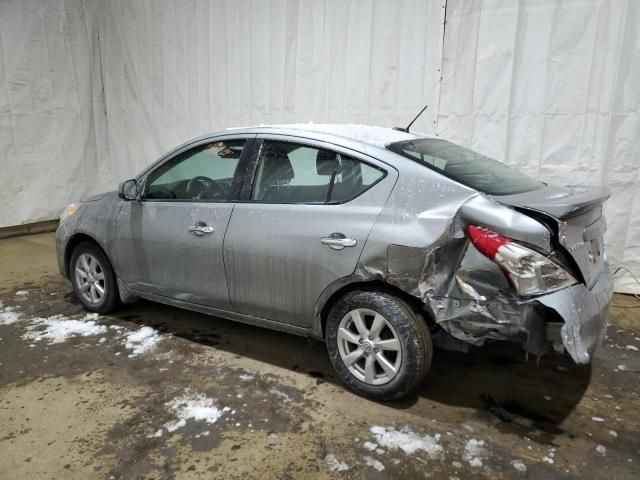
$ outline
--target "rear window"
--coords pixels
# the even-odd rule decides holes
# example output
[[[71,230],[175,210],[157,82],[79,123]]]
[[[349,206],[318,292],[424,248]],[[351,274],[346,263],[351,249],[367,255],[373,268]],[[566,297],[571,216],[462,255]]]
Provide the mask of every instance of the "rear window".
[[[415,140],[394,143],[388,146],[389,149],[408,158],[439,172],[460,183],[490,195],[507,195],[531,191],[544,187],[544,184],[499,161],[474,151],[440,139],[419,139]]]

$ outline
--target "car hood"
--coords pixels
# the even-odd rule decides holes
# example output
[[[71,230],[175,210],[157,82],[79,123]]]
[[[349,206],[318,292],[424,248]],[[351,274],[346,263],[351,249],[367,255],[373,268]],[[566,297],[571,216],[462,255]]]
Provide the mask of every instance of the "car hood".
[[[548,223],[552,223],[556,241],[575,262],[586,284],[589,288],[595,283],[602,269],[604,262],[604,244],[603,239],[606,226],[605,220],[602,214],[602,205],[610,195],[610,190],[600,187],[571,186],[567,187],[548,186],[544,188],[519,194],[492,197],[498,202],[519,209],[535,218],[541,215],[548,219]]]
[[[108,195],[115,193],[115,191],[109,191],[107,192],[103,192],[89,197],[82,200],[81,199],[81,203],[95,202],[107,196]]]

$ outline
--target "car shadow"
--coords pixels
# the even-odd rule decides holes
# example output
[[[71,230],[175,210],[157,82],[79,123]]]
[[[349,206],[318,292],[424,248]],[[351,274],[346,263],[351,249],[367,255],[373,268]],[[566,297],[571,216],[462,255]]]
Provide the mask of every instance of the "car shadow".
[[[435,350],[431,371],[427,379],[416,392],[416,396],[420,396],[442,404],[473,409],[486,412],[494,417],[501,430],[527,434],[533,431],[542,432],[541,442],[551,441],[552,437],[563,432],[561,423],[574,411],[590,384],[592,371],[591,365],[576,365],[568,356],[551,353],[539,358],[527,356],[518,344],[503,342],[496,342],[480,347],[472,348],[469,353],[464,353]],[[405,402],[410,406],[414,398],[400,401]]]
[[[569,357],[552,353],[538,359],[531,356],[527,359],[519,345],[503,342],[499,342],[473,349],[468,353],[435,350],[431,371],[415,393],[399,401],[382,403],[389,408],[410,409],[423,398],[437,404],[471,409],[478,414],[495,421],[497,428],[527,435],[533,431],[538,432],[539,440],[546,443],[562,431],[561,424],[581,400],[590,382],[591,365],[575,365]],[[150,302],[140,301],[111,316],[141,325],[148,325],[162,332],[206,346],[309,375],[319,384],[326,382],[342,387],[342,383],[333,370],[323,343],[288,334],[243,324]]]

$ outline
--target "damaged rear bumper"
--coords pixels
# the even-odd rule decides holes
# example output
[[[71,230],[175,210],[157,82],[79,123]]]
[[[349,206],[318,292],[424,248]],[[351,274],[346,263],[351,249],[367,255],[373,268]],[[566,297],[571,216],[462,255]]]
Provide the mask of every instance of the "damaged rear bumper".
[[[590,363],[595,350],[604,336],[607,322],[607,316],[613,290],[613,279],[609,263],[605,260],[599,278],[590,290],[583,284],[577,284],[549,294],[527,299],[507,294],[507,289],[498,288],[490,278],[482,282],[477,275],[469,275],[469,271],[459,270],[456,275],[456,295],[440,296],[426,296],[426,306],[439,326],[454,338],[469,344],[478,346],[492,340],[501,340],[521,342],[526,351],[535,355],[543,355],[552,347],[562,345],[576,363]]]
[[[601,273],[593,287],[589,289],[583,284],[575,285],[553,293],[537,298],[537,302],[554,311],[562,318],[563,322],[560,332],[563,345],[576,363],[589,363],[592,359],[594,352],[604,336],[607,323],[607,316],[613,292],[613,278],[609,264],[605,262]]]

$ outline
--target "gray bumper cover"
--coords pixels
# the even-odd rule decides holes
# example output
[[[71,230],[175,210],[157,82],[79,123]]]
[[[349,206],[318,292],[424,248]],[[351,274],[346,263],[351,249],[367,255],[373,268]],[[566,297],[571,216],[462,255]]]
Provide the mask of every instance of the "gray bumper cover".
[[[583,284],[573,286],[538,298],[538,302],[556,311],[564,321],[561,331],[561,335],[564,346],[575,362],[585,364],[591,361],[595,350],[604,336],[607,322],[607,315],[613,291],[613,279],[609,263],[605,262],[601,274],[591,290],[587,289]]]

